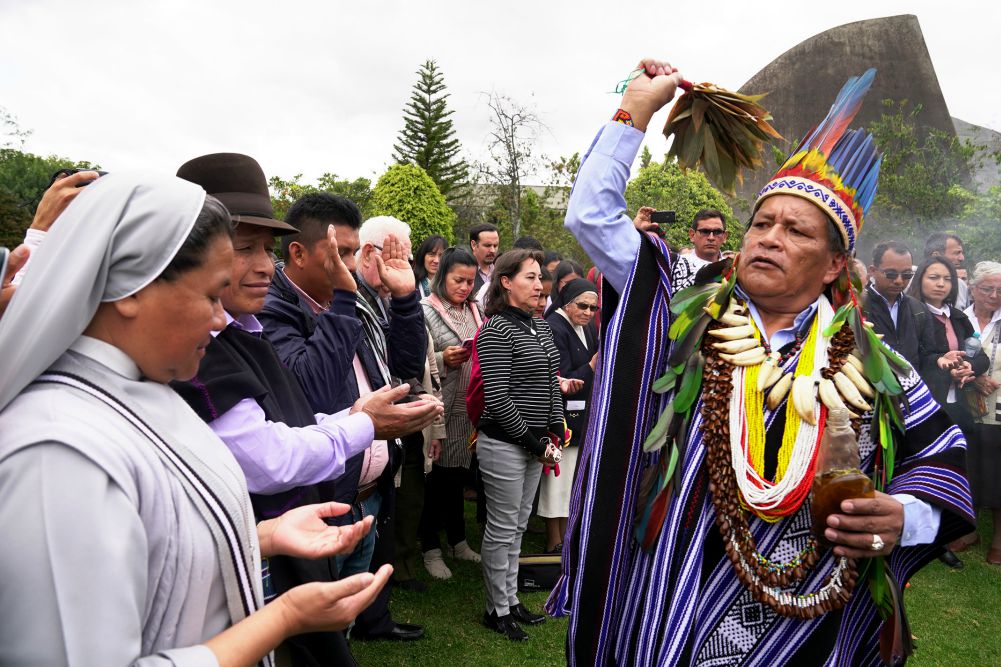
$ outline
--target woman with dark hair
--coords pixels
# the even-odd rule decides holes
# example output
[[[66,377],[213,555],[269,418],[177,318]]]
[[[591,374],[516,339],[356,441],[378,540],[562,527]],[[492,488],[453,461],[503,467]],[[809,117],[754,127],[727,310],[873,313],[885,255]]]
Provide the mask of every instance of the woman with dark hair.
[[[426,325],[435,350],[435,360],[441,375],[446,437],[438,460],[434,462],[425,486],[425,501],[420,530],[425,567],[432,576],[439,579],[449,579],[452,573],[444,562],[438,533],[444,523],[449,552],[455,559],[480,562],[480,557],[466,542],[465,530],[463,489],[473,457],[467,446],[472,427],[467,415],[465,397],[471,374],[471,341],[483,322],[483,316],[472,295],[477,265],[473,256],[462,248],[448,248],[442,256],[440,267],[431,285],[431,294],[422,300]]]
[[[441,258],[448,244],[445,238],[439,235],[431,235],[422,242],[415,253],[413,265],[417,288],[422,298],[426,298],[431,292],[431,283],[438,272]]]
[[[545,315],[547,317],[555,312],[556,308],[562,305],[559,301],[559,293],[567,283],[575,279],[581,278],[585,277],[584,269],[577,263],[571,260],[563,260],[557,266],[554,275],[552,290],[553,295],[547,303]]]
[[[972,434],[973,419],[963,395],[963,387],[976,376],[986,372],[989,362],[982,350],[973,359],[966,359],[963,353],[964,341],[974,334],[974,327],[965,313],[954,307],[956,297],[958,293],[958,278],[951,262],[942,258],[934,257],[926,260],[920,265],[907,291],[909,295],[923,302],[932,316],[931,324],[934,347],[922,352],[922,362],[919,371],[937,402],[942,405],[969,438]]]
[[[563,435],[563,404],[557,377],[560,359],[548,323],[532,315],[541,297],[541,252],[516,248],[505,253],[496,263],[486,298],[486,314],[490,317],[477,336],[476,349],[482,374],[485,408],[478,428],[477,455],[484,486],[487,516],[481,550],[487,600],[483,624],[513,640],[526,640],[528,636],[517,623],[537,624],[546,618],[528,611],[517,597],[518,557],[543,464],[553,466],[557,461],[558,434]]]
[[[597,355],[597,340],[591,324],[598,307],[597,288],[589,280],[581,278],[568,282],[559,295],[561,306],[545,320],[550,326],[555,343],[560,355],[559,371],[562,380],[579,380],[580,387],[564,396],[564,413],[567,426],[572,432],[570,445],[578,445],[583,442],[586,432],[588,409]],[[569,514],[570,496],[577,458],[578,447],[568,447],[561,452],[560,475],[544,475],[542,479],[538,515],[545,518],[547,534],[546,550],[552,553],[560,553]]]
[[[312,559],[351,549],[371,523],[345,528],[328,527],[323,519],[348,508],[337,504],[305,506],[255,526],[244,476],[230,451],[166,383],[194,376],[213,332],[226,324],[219,298],[230,281],[233,250],[229,212],[199,187],[176,178],[141,178],[119,173],[100,178],[75,199],[46,238],[0,326],[0,355],[20,361],[0,377],[0,527],[5,537],[0,547],[0,605],[11,611],[0,626],[0,664],[271,664],[270,651],[287,637],[304,632],[344,628],[386,582],[391,569],[340,582],[299,586],[266,606],[262,601],[261,556],[283,554]]]
[[[907,290],[908,295],[922,301],[932,317],[931,325],[934,347],[923,351],[920,373],[936,401],[942,406],[964,433],[969,445],[976,439],[975,418],[969,407],[966,393],[975,391],[974,386],[966,387],[974,378],[988,370],[989,360],[982,350],[968,360],[963,352],[964,341],[974,333],[975,327],[964,312],[954,307],[958,292],[959,280],[953,264],[942,257],[931,257],[919,266]],[[965,536],[948,544],[948,549],[939,559],[952,568],[962,568],[962,563],[955,553],[963,551],[974,538]]]

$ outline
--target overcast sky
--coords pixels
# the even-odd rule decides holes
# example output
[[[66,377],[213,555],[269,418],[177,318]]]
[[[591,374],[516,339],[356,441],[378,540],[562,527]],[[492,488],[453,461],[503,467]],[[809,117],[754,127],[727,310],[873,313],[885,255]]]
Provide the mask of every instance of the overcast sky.
[[[145,167],[172,173],[183,161],[202,154],[227,150],[257,157],[267,174],[288,177],[301,172],[309,182],[325,172],[374,178],[388,165],[418,65],[429,57],[437,60],[450,90],[455,126],[469,158],[485,155],[488,120],[485,91],[497,91],[534,108],[550,129],[540,139],[539,152],[554,157],[585,150],[597,128],[618,107],[613,88],[645,54],[669,59],[690,79],[708,81],[735,89],[782,52],[819,32],[852,21],[906,13],[917,14],[951,115],[1001,131],[1001,4],[996,0],[969,2],[843,0],[839,3],[698,1],[620,2],[485,2],[343,1],[307,2],[178,0],[173,2],[0,0],[0,103],[33,133],[24,148],[30,152],[90,160],[109,170]],[[667,150],[664,138],[653,132],[646,140],[656,156]]]

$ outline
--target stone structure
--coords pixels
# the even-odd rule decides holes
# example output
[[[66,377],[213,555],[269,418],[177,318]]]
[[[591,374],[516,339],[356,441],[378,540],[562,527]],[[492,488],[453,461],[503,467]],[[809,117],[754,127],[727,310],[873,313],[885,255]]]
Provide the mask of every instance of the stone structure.
[[[763,103],[774,116],[773,125],[790,143],[780,146],[786,154],[810,128],[808,123],[825,116],[838,91],[849,75],[860,74],[869,67],[877,67],[877,76],[853,125],[865,125],[879,118],[883,110],[882,99],[906,100],[924,107],[919,118],[922,124],[952,134],[956,133],[916,16],[901,15],[855,22],[836,27],[814,36],[789,49],[748,80],[739,90],[744,93],[768,93]],[[767,157],[763,168],[745,177],[744,187],[737,189],[740,197],[753,197],[757,190],[774,171],[774,164]]]

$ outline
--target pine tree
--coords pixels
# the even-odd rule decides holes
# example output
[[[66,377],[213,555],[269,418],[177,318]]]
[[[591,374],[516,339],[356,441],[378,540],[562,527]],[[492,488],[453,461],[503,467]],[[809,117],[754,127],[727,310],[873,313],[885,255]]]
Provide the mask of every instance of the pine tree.
[[[447,108],[447,94],[441,71],[433,60],[427,60],[417,72],[419,78],[414,87],[409,102],[404,109],[404,126],[394,147],[394,159],[401,164],[416,164],[427,172],[446,198],[466,181],[468,168],[464,160],[459,157],[461,145],[455,134],[450,117],[454,111]]]

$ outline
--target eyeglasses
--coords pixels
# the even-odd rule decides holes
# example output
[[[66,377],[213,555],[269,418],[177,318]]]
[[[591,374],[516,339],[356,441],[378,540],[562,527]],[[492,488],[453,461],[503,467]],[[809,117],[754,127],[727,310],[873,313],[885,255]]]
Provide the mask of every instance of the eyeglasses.
[[[977,286],[976,288],[978,292],[985,296],[1001,296],[1001,287],[990,288],[981,286]]]
[[[582,310],[589,310],[593,312],[597,312],[599,308],[599,305],[586,304],[578,302],[573,302],[573,305]]]
[[[723,236],[727,233],[725,229],[698,229],[694,230],[699,234],[704,237],[717,236]]]
[[[915,275],[913,271],[899,272],[891,269],[889,270],[875,269],[883,274],[886,278],[892,282],[895,282],[898,278],[902,278],[905,281],[910,281]]]

